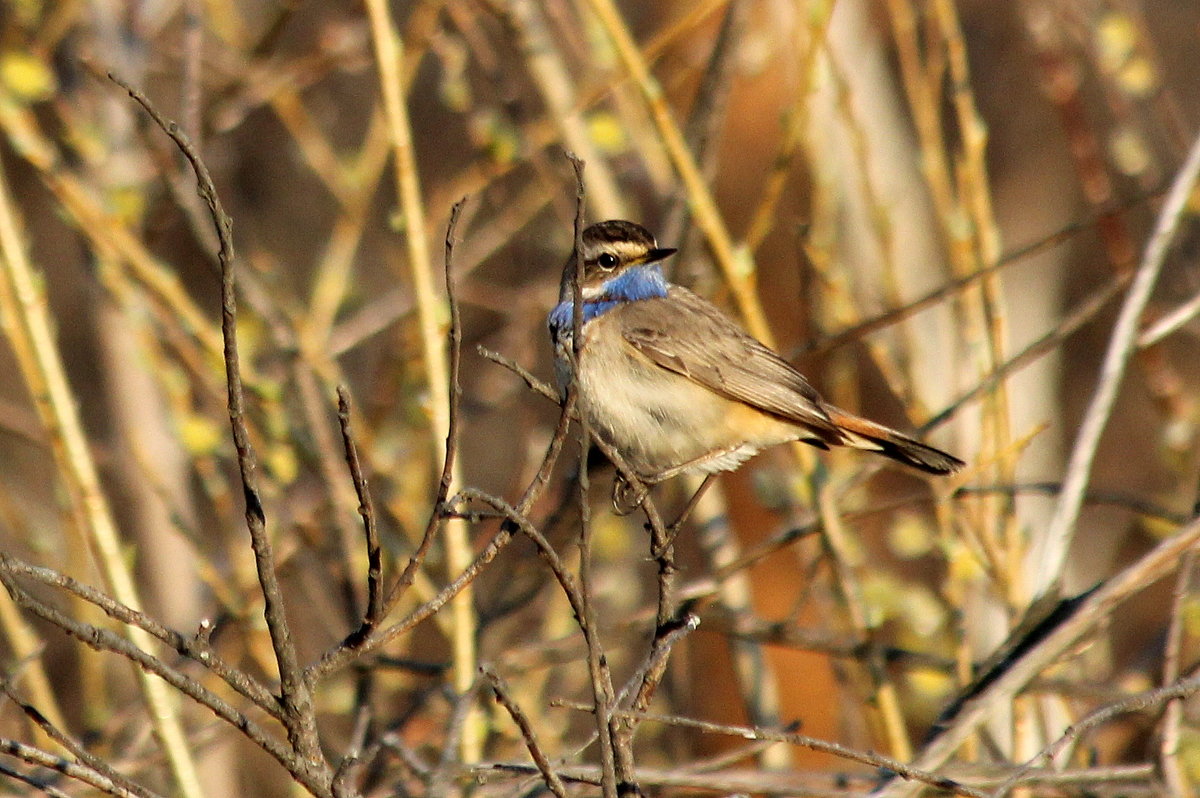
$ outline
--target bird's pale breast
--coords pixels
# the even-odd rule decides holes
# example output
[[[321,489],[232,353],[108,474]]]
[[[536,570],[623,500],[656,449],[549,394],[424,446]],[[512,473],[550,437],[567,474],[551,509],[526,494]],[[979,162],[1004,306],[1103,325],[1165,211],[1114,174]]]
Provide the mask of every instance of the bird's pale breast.
[[[627,343],[620,329],[620,307],[589,321],[583,332],[585,340],[578,383],[581,407],[593,429],[621,452],[631,467],[647,478],[710,455],[715,455],[696,470],[715,472],[733,469],[765,447],[800,437],[796,427],[739,402],[734,402],[678,374],[663,369]],[[569,378],[569,371],[559,368],[560,384]]]

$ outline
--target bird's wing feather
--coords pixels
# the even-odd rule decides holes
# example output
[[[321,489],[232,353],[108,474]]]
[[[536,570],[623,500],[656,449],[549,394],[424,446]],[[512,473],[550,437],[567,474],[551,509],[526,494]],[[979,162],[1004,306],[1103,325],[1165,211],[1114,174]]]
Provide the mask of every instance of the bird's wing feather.
[[[671,285],[669,297],[625,303],[617,311],[624,340],[660,367],[684,376],[717,393],[810,429],[820,438],[831,443],[840,443],[842,437],[824,409],[819,394],[798,371],[764,345],[743,331],[711,303],[684,288]]]

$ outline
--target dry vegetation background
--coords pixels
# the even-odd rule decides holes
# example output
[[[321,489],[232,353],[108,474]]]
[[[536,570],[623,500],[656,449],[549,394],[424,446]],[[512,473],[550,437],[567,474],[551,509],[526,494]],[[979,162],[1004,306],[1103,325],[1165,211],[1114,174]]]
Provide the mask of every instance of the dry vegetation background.
[[[1195,795],[1200,788],[1199,597],[1192,583],[1197,521],[1200,270],[1197,260],[1200,5],[1186,0],[713,0],[613,4],[613,0],[415,0],[408,2],[14,0],[0,5],[0,656],[0,794],[236,796],[695,794],[913,795],[934,785],[966,795]],[[576,180],[565,150],[585,161],[586,219],[633,218],[681,250],[670,269],[801,365],[828,398],[895,426],[913,428],[970,463],[958,476],[929,480],[853,452],[769,451],[707,492],[669,549],[652,549],[643,512],[618,519],[608,503],[613,472],[595,452],[581,503],[576,432],[563,433],[558,407],[477,349],[480,344],[549,379],[545,322],[572,239]],[[232,267],[181,150],[105,72],[139,89],[196,144],[232,224]],[[235,278],[246,442],[240,457],[229,431],[221,274]],[[456,370],[442,248],[452,205],[465,194],[450,265],[463,348]],[[669,523],[695,486],[678,481],[655,489],[653,507]]]

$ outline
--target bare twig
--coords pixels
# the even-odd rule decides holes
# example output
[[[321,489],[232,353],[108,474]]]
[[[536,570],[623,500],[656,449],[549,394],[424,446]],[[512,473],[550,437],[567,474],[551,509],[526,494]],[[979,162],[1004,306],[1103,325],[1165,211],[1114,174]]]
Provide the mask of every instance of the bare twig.
[[[554,770],[538,742],[535,730],[524,712],[512,697],[504,680],[491,666],[484,664],[480,669],[482,674],[492,689],[497,699],[505,708],[518,727],[529,751],[548,788],[559,798],[566,798],[567,794],[565,786]]]
[[[913,766],[926,770],[938,769],[998,707],[1009,708],[1014,696],[1080,639],[1109,617],[1118,605],[1178,567],[1181,555],[1200,542],[1200,520],[1195,520],[1106,582],[1089,595],[1076,612],[1016,661],[986,689],[967,703],[952,724],[926,745],[917,758]],[[917,789],[905,782],[893,782],[878,793],[878,798],[898,798],[915,795]]]
[[[102,792],[120,798],[140,798],[140,794],[128,790],[124,785],[112,780],[92,767],[68,762],[59,756],[8,738],[0,738],[0,753],[12,756],[30,764],[49,769]],[[45,779],[36,779],[1,765],[4,772],[12,778],[26,782],[36,789],[56,798],[68,798],[67,794],[45,784]]]
[[[221,266],[222,327],[228,396],[228,411],[245,501],[245,516],[264,602],[264,614],[280,675],[281,697],[289,740],[296,750],[293,774],[321,786],[327,792],[332,775],[321,751],[311,690],[293,642],[275,566],[272,545],[265,528],[265,516],[257,483],[256,460],[245,419],[245,406],[236,328],[237,318],[232,222],[224,210],[206,165],[188,138],[176,124],[161,115],[145,95],[110,73],[109,78],[126,91],[173,141],[187,159],[197,177],[197,191],[209,209],[219,241],[218,256]]]
[[[1164,521],[1176,525],[1183,525],[1193,518],[1194,513],[1174,512],[1161,505],[1141,498],[1130,493],[1102,490],[1088,490],[1084,496],[1084,503],[1092,505],[1105,505],[1124,509],[1146,518]],[[1009,485],[968,485],[959,487],[955,491],[954,496],[967,496],[991,493],[997,493],[1013,496],[1025,494],[1039,494],[1055,496],[1062,492],[1062,482],[1037,482],[1035,483],[1017,483]]]
[[[111,617],[123,624],[141,629],[176,652],[206,667],[237,692],[276,719],[281,720],[278,699],[250,675],[229,665],[214,652],[204,639],[184,635],[167,628],[148,615],[127,606],[100,591],[52,569],[34,566],[0,551],[0,572],[28,578],[44,584],[62,589],[83,600],[94,605]]]
[[[903,321],[923,310],[934,307],[974,286],[982,279],[1052,248],[1101,223],[1107,215],[1132,208],[1162,193],[1156,189],[1103,209],[1038,239],[1007,252],[994,263],[986,265],[969,274],[957,277],[919,297],[838,332],[815,338],[798,348],[792,355],[821,353],[859,342],[865,336]]]
[[[514,372],[518,376],[536,393],[557,404],[561,401],[559,394],[550,384],[538,378],[519,364],[508,357],[479,345],[476,350],[483,357]]]
[[[579,543],[580,549],[579,577],[581,588],[576,616],[585,640],[597,731],[599,736],[602,774],[601,783],[604,798],[616,798],[618,774],[609,719],[614,700],[611,682],[606,683],[601,644],[593,639],[595,616],[591,609],[591,559],[589,481],[587,470],[588,451],[592,442],[586,419],[580,417],[578,439],[580,446],[577,489],[580,523]],[[568,397],[577,397],[580,360],[584,348],[583,327],[583,301],[582,286],[585,266],[582,250],[582,238],[586,199],[583,174],[585,163],[571,153],[566,153],[575,173],[576,197],[573,241],[574,275],[571,281],[572,303],[572,331],[571,350],[562,354],[572,359],[571,378],[565,389]],[[565,590],[568,586],[559,579]]]
[[[1039,762],[1052,762],[1066,745],[1081,738],[1088,732],[1121,715],[1156,708],[1166,702],[1189,697],[1200,691],[1200,675],[1194,675],[1172,685],[1144,692],[1100,708],[1092,712],[1085,718],[1067,728],[1061,736],[1014,772],[993,792],[993,798],[1004,798],[1028,773]]]
[[[645,711],[662,677],[671,651],[678,641],[699,627],[700,619],[697,615],[686,613],[676,622],[671,622],[656,629],[654,640],[644,662],[629,680],[618,697],[618,703],[625,704],[625,698],[636,684],[637,689],[629,706],[635,712]],[[636,723],[630,722],[630,734],[636,727]]]
[[[642,485],[637,475],[616,449],[598,436],[593,442],[615,466],[621,476],[640,496],[640,505],[646,515],[651,541],[651,554],[657,565],[657,596],[656,625],[650,658],[656,667],[646,670],[634,703],[635,708],[647,707],[664,674],[669,646],[661,651],[669,637],[678,625],[674,608],[674,576],[676,572],[670,532],[664,524],[647,487]],[[636,722],[622,724],[621,745],[631,750]]]
[[[364,538],[368,562],[367,581],[367,603],[359,634],[366,634],[378,626],[383,616],[382,573],[382,554],[373,506],[368,487],[351,429],[350,395],[347,387],[339,385],[337,389],[338,399],[338,417],[346,459],[358,501],[358,512],[362,519]]]
[[[443,726],[443,742],[437,764],[429,773],[427,779],[429,796],[449,795],[459,773],[461,760],[459,754],[463,741],[463,737],[471,716],[477,711],[476,699],[478,679],[467,690],[447,695],[451,705],[451,711]]]
[[[21,237],[19,222],[0,168],[0,315],[6,319],[6,331],[44,427],[49,431],[55,457],[74,511],[83,524],[108,587],[120,601],[133,608],[142,605],[131,569],[125,559],[115,517],[101,482],[56,342],[43,283],[27,257]],[[161,744],[176,785],[184,798],[199,798],[202,794],[194,758],[186,739],[179,714],[163,684],[138,671],[139,689],[149,709],[155,733]],[[134,645],[145,647],[151,642],[140,630],[131,628],[126,631]]]
[[[861,752],[844,746],[797,733],[750,727],[714,723],[680,716],[651,713],[622,712],[621,715],[637,716],[642,720],[752,740],[773,740],[800,746],[892,771],[904,779],[973,798],[988,798],[986,793],[928,771],[912,767],[894,759],[869,752]]]
[[[113,653],[123,657],[164,681],[180,693],[207,708],[222,720],[230,724],[282,765],[295,779],[314,794],[323,798],[329,798],[328,781],[312,775],[307,767],[297,761],[299,756],[293,747],[285,745],[251,718],[193,679],[125,639],[109,631],[73,619],[35,598],[17,584],[7,572],[0,572],[0,581],[17,603],[28,611],[93,649]]]
[[[1157,320],[1139,335],[1137,343],[1139,348],[1146,348],[1152,346],[1173,333],[1188,323],[1200,313],[1200,293]]]
[[[761,768],[727,769],[716,771],[682,765],[672,768],[638,767],[639,783],[673,792],[671,787],[725,795],[749,794],[787,798],[802,794],[808,798],[859,798],[868,793],[879,780],[871,773],[781,771],[765,772]],[[1025,776],[1024,784],[1066,788],[1110,787],[1109,791],[1095,791],[1096,795],[1144,796],[1148,798],[1158,798],[1159,794],[1149,782],[1153,776],[1153,765],[1143,764],[1100,767],[1049,772],[1041,769]],[[557,771],[564,782],[594,786],[598,782],[598,769],[592,766],[559,767]],[[514,763],[488,763],[475,769],[475,774],[483,780],[493,773],[538,774],[535,767]],[[981,790],[998,781],[991,773],[979,774],[968,770],[953,780],[969,789]],[[746,748],[781,746],[778,741],[764,740]]]
[[[1053,328],[998,365],[983,379],[921,425],[919,432],[925,432],[935,428],[951,418],[965,405],[984,395],[997,384],[1041,356],[1055,350],[1069,337],[1094,318],[1131,279],[1128,275],[1120,275],[1093,292],[1055,324]]]
[[[1177,578],[1172,599],[1170,618],[1163,654],[1163,683],[1169,685],[1177,682],[1180,676],[1180,661],[1185,622],[1185,609],[1196,574],[1197,551],[1191,550],[1184,554]],[[1159,764],[1163,779],[1171,796],[1180,797],[1188,794],[1188,777],[1179,756],[1183,715],[1183,701],[1177,698],[1169,701],[1160,723]]]
[[[340,644],[326,651],[318,661],[308,666],[306,674],[314,683],[407,633],[438,612],[465,589],[511,540],[513,530],[502,526],[468,566],[434,596],[413,610],[401,620],[381,628],[354,645]]]
[[[447,427],[441,474],[437,490],[425,529],[420,542],[402,572],[388,590],[382,602],[376,624],[366,629],[366,624],[336,647],[325,654],[318,663],[309,667],[310,677],[319,678],[335,667],[334,662],[346,662],[382,642],[376,633],[378,624],[398,604],[407,588],[412,584],[432,545],[445,515],[443,507],[455,478],[459,440],[459,403],[461,396],[459,377],[461,349],[461,326],[451,280],[453,241],[465,198],[453,205],[446,233],[445,268],[448,296],[451,308],[450,345],[451,366],[449,373]],[[424,606],[440,605],[444,591]],[[494,539],[497,548],[490,553],[493,557],[507,540]],[[478,559],[464,570],[476,571],[483,563]],[[394,626],[387,640],[400,633]],[[469,580],[460,584],[460,589],[469,584]]]
[[[373,731],[375,715],[370,700],[375,681],[375,673],[364,669],[357,674],[354,719],[352,733],[344,754],[336,769],[332,783],[332,790],[335,798],[357,798],[358,794],[352,781],[362,761],[367,739]],[[372,754],[378,749],[372,748]]]
[[[1031,562],[1036,567],[1035,592],[1045,592],[1053,587],[1061,577],[1100,438],[1107,424],[1127,363],[1136,345],[1139,321],[1159,275],[1192,191],[1200,174],[1200,136],[1195,141],[1168,194],[1154,230],[1112,333],[1098,383],[1079,430],[1066,471],[1063,490],[1048,529],[1035,541]]]
[[[102,758],[89,752],[76,740],[72,738],[52,723],[35,707],[22,700],[13,690],[10,684],[6,682],[0,682],[0,689],[20,708],[23,713],[49,737],[62,746],[80,761],[83,767],[91,769],[120,789],[137,798],[157,798],[157,794],[127,778],[112,767]]]
[[[454,506],[463,501],[476,501],[484,503],[501,513],[513,526],[524,534],[534,543],[540,556],[547,564],[562,588],[571,606],[572,611],[579,615],[584,611],[585,599],[581,584],[576,582],[558,553],[539,530],[521,511],[499,498],[468,486],[448,501],[448,505]],[[584,630],[585,635],[592,633],[590,628]]]

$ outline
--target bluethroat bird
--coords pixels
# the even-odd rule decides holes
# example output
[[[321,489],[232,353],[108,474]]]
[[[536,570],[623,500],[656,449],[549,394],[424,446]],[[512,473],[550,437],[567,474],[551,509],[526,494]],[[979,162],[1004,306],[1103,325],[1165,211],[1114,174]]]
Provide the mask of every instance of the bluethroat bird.
[[[647,486],[686,472],[714,473],[733,470],[764,448],[799,440],[825,450],[837,445],[872,451],[925,472],[944,475],[963,467],[964,461],[894,430],[829,405],[794,367],[739,327],[712,304],[687,289],[667,282],[660,262],[677,250],[658,247],[653,236],[641,225],[613,219],[593,225],[582,231],[582,345],[577,368],[573,351],[573,289],[577,268],[574,253],[562,272],[559,301],[547,319],[555,351],[555,375],[562,392],[576,375],[579,407],[591,428],[619,453]]]

